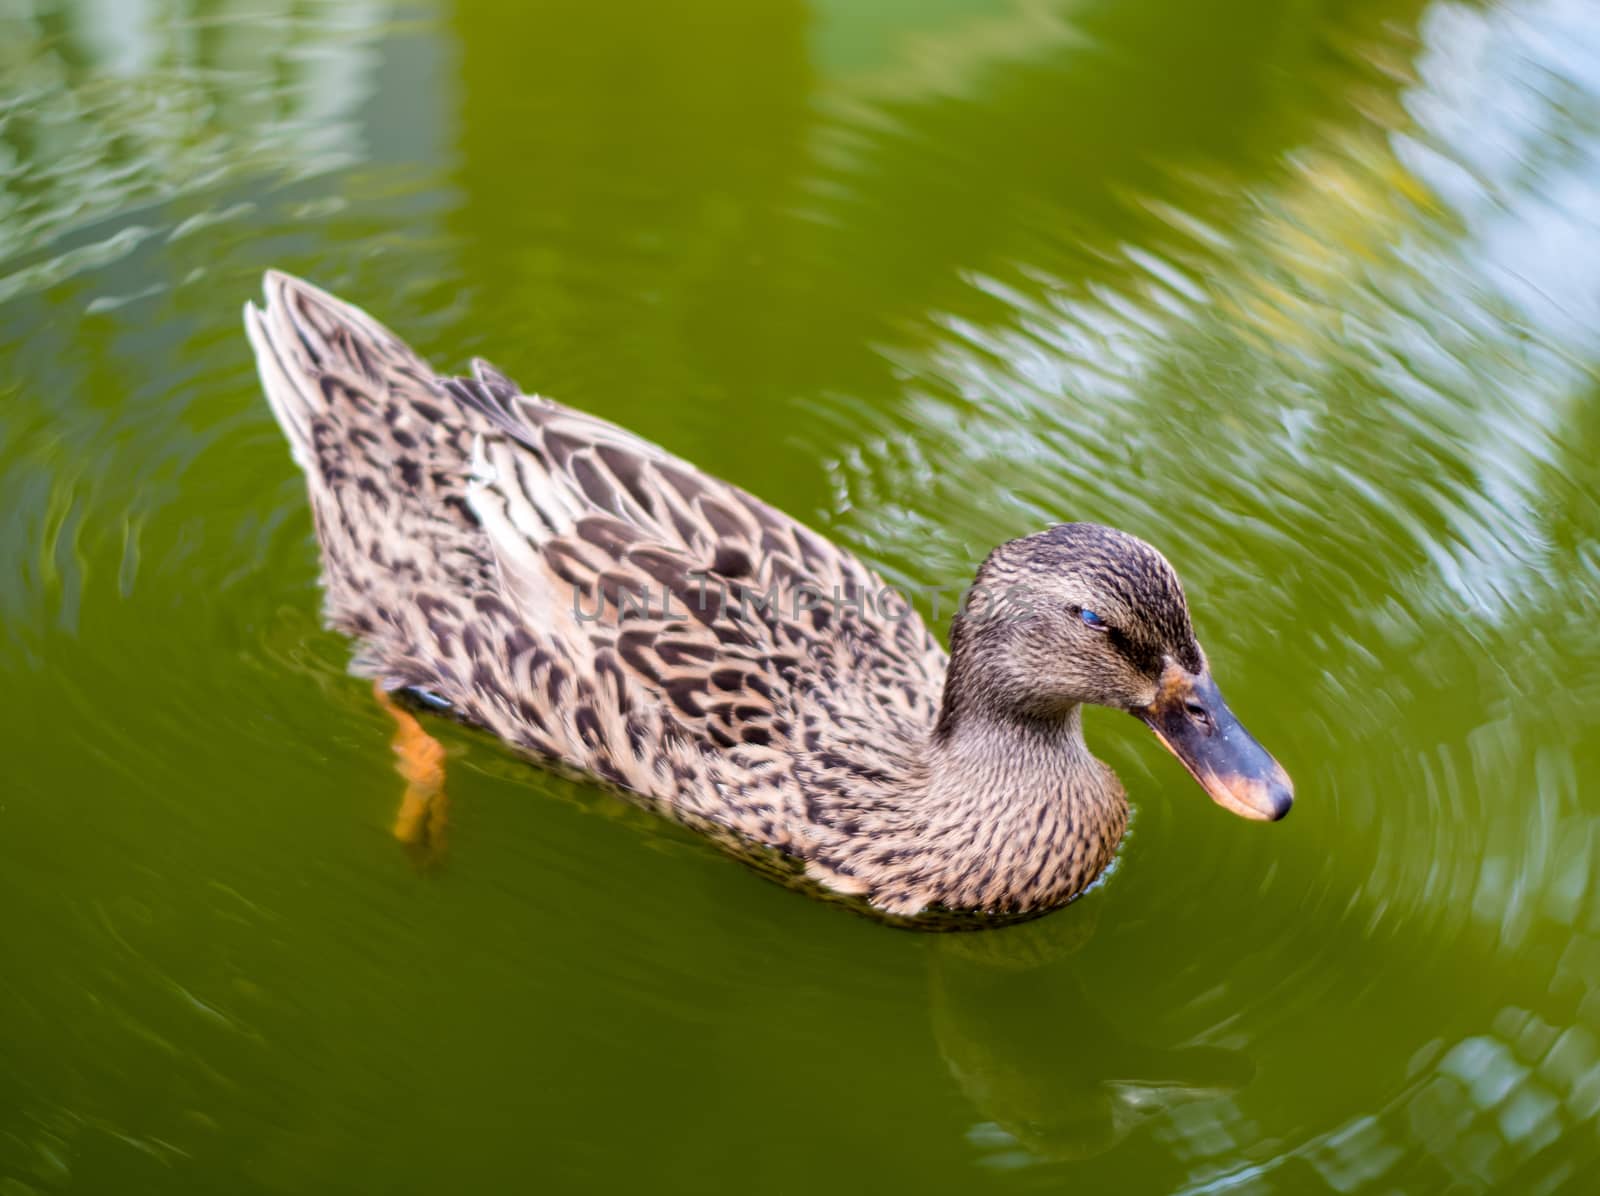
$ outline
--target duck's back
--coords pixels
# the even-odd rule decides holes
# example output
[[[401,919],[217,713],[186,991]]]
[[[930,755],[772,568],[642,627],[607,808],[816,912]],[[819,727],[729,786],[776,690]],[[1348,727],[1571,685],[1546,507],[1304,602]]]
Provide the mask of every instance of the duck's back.
[[[494,368],[476,362],[472,378],[440,378],[401,341],[361,312],[292,277],[271,273],[265,310],[247,307],[246,321],[268,398],[308,479],[323,556],[328,621],[362,642],[355,668],[390,688],[425,692],[522,750],[631,789],[694,824],[724,828],[807,859],[840,815],[907,776],[934,721],[946,657],[919,617],[859,561],[772,507],[603,420],[521,392]]]

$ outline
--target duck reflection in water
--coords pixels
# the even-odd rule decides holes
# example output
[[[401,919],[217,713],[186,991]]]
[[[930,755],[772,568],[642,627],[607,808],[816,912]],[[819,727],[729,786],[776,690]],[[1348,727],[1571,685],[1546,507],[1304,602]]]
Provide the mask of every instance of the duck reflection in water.
[[[1251,1082],[1256,1067],[1241,1051],[1215,1046],[1160,1047],[1130,1039],[1098,1010],[1081,983],[1081,972],[1068,961],[1094,935],[1096,902],[1080,902],[1075,917],[1046,919],[982,934],[941,935],[930,942],[930,999],[933,1028],[940,1054],[966,1097],[992,1129],[974,1134],[984,1146],[1020,1163],[1083,1160],[1111,1151],[1141,1124],[1177,1105],[1228,1096]]]

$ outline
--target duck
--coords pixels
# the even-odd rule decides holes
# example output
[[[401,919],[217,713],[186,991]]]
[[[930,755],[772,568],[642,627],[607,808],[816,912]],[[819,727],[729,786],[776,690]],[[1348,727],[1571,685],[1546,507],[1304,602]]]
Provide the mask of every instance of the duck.
[[[525,390],[481,358],[463,376],[442,375],[366,312],[284,272],[266,273],[263,303],[247,302],[243,317],[266,398],[305,477],[320,554],[325,623],[356,641],[350,672],[368,680],[399,726],[395,745],[408,786],[396,834],[424,837],[442,803],[444,751],[418,720],[433,711],[496,737],[519,756],[623,792],[797,887],[897,925],[972,929],[1040,916],[1078,898],[1111,866],[1130,817],[1123,785],[1085,744],[1082,712],[1094,704],[1139,717],[1218,805],[1249,820],[1281,820],[1294,800],[1289,776],[1228,708],[1193,630],[1185,592],[1167,558],[1141,538],[1094,522],[1064,522],[1000,544],[983,561],[950,621],[947,652],[911,603],[859,558],[780,510],[613,423]]]

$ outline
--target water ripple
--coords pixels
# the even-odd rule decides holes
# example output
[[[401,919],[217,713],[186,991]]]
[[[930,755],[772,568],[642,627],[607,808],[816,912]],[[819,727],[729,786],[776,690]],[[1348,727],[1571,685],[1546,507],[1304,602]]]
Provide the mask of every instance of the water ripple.
[[[1592,468],[1573,450],[1572,426],[1591,426],[1600,358],[1594,272],[1564,261],[1559,247],[1599,243],[1600,81],[1592,21],[1577,4],[1538,1],[1489,10],[1438,6],[1416,45],[1371,33],[1342,47],[1386,80],[1365,105],[1367,125],[1322,130],[1241,192],[1189,161],[1154,195],[1129,187],[1120,198],[1140,237],[1059,244],[1055,253],[963,272],[967,294],[879,344],[904,394],[898,420],[857,427],[831,469],[836,515],[868,553],[924,584],[964,576],[989,543],[1055,519],[1092,518],[1127,526],[1166,546],[1188,581],[1200,632],[1222,677],[1241,675],[1254,693],[1271,676],[1290,708],[1246,713],[1267,743],[1282,743],[1300,782],[1305,837],[1246,842],[1187,815],[1141,819],[1129,849],[1133,864],[1177,870],[1163,899],[1215,904],[1244,877],[1261,877],[1252,907],[1230,908],[1279,959],[1306,933],[1390,945],[1410,969],[1483,967],[1566,941],[1563,957],[1588,950],[1578,911],[1592,904],[1591,863],[1600,814],[1581,782],[1595,728],[1594,546],[1600,527]],[[1262,1132],[1228,1099],[1171,1109],[1166,1129],[1195,1159],[1191,1191],[1272,1191],[1277,1171],[1309,1169],[1338,1192],[1389,1181],[1422,1152],[1457,1182],[1497,1183],[1533,1167],[1570,1092],[1539,1086],[1486,1025],[1443,1051],[1390,1105],[1245,1168],[1213,1169],[1203,1161],[1242,1153]],[[1350,985],[1300,969],[1234,995],[1212,1036],[1239,1024],[1292,1021]],[[1599,977],[1557,981],[1534,972],[1488,984],[1573,1019],[1565,1032],[1591,1041],[1595,1001],[1550,1003],[1560,989],[1588,995]],[[1137,794],[1157,800],[1146,769],[1116,740],[1112,757]],[[878,125],[857,119],[851,164],[874,160]],[[867,405],[842,396],[822,404],[838,428]],[[1324,827],[1343,828],[1338,853],[1316,850]],[[1268,576],[1251,567],[1253,558],[1295,563]]]

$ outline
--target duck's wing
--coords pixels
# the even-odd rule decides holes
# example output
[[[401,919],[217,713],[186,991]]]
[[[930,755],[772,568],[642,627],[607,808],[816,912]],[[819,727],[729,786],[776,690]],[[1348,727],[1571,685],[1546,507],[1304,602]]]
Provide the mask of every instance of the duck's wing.
[[[479,361],[472,377],[446,380],[446,390],[498,433],[476,439],[469,496],[511,595],[529,619],[596,653],[596,670],[616,666],[630,683],[661,701],[689,732],[725,749],[737,744],[774,746],[795,732],[788,712],[796,687],[828,685],[833,699],[861,716],[891,715],[931,729],[943,678],[944,653],[915,610],[857,558],[771,506],[607,421],[522,392],[499,371]]]

